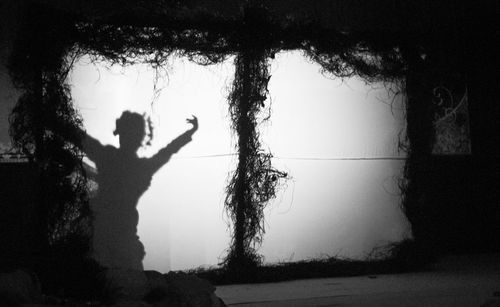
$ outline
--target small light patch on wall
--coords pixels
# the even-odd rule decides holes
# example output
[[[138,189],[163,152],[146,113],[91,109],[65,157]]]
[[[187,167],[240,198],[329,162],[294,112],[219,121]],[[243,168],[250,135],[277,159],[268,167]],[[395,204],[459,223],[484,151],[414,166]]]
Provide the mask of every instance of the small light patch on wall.
[[[12,146],[10,137],[9,132],[9,117],[19,97],[19,93],[12,84],[6,68],[4,62],[0,60],[0,153],[10,152]]]
[[[435,110],[435,116],[433,122],[435,134],[435,139],[432,153],[438,155],[465,155],[471,153],[470,128],[469,124],[468,95],[467,87],[464,82],[456,81],[451,84],[445,84],[437,86],[433,89],[434,104]]]

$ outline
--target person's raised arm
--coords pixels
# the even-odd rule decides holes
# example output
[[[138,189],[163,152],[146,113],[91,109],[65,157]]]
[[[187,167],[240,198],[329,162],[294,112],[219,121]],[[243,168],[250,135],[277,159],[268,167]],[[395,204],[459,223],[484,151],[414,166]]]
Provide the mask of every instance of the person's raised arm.
[[[87,156],[90,160],[95,161],[99,156],[103,154],[103,150],[104,146],[96,139],[89,135],[84,130],[80,130],[80,132],[83,136],[82,141],[82,147],[80,148]]]
[[[192,136],[198,129],[198,121],[197,117],[193,115],[193,118],[190,119],[186,119],[187,123],[191,124],[192,128],[188,130],[179,136],[171,142],[165,147],[158,151],[159,152],[149,159],[150,166],[153,173],[155,172],[170,160],[171,156],[176,153],[184,146],[192,140]]]

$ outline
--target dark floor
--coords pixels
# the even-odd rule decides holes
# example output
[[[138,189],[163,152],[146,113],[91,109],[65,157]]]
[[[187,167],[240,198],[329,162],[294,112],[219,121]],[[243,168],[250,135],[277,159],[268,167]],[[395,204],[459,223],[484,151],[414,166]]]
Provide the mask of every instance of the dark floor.
[[[495,295],[500,295],[500,254],[484,254],[480,255],[452,256],[444,257],[434,266],[434,270],[426,272],[385,275],[316,279],[264,284],[251,284],[218,286],[216,293],[229,306],[437,306],[441,307],[452,306],[480,306],[488,302],[492,306],[500,306],[500,297]]]

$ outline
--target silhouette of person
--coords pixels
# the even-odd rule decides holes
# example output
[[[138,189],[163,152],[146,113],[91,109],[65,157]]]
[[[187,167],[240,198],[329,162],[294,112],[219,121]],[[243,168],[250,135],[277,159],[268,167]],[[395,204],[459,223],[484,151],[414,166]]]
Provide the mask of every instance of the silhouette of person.
[[[104,147],[99,141],[85,133],[83,149],[89,159],[96,163],[97,171],[96,180],[98,184],[98,193],[91,202],[91,206],[94,218],[93,257],[104,267],[143,270],[144,247],[137,236],[138,212],[136,208],[139,198],[149,188],[153,174],[169,161],[171,156],[192,140],[192,135],[198,130],[198,121],[195,116],[187,121],[192,127],[149,158],[139,158],[136,151],[141,147],[146,134],[146,124],[143,116],[126,110],[116,122],[116,129],[113,134],[119,136],[120,148],[109,145]]]

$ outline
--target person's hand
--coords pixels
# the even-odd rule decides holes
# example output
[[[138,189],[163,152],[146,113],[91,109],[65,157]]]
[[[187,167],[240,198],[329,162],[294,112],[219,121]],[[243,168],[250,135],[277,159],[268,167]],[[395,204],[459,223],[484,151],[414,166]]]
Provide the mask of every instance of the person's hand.
[[[192,115],[194,117],[191,119],[186,119],[186,122],[193,125],[192,131],[193,130],[197,130],[198,128],[198,120],[196,116]]]

